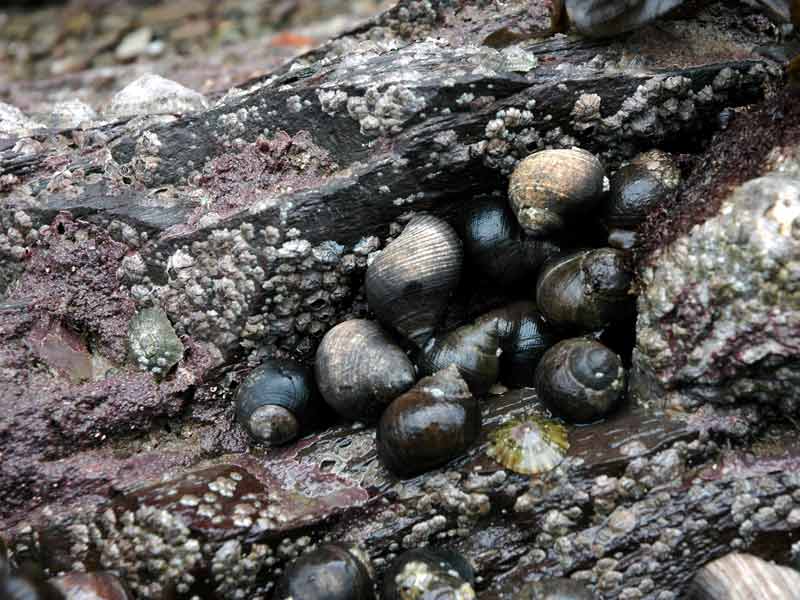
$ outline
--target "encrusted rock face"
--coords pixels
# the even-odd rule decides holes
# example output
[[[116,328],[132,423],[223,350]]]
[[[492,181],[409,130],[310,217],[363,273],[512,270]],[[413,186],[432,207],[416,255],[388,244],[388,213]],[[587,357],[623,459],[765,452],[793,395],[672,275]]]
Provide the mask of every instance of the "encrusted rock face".
[[[742,184],[723,204],[718,214],[659,252],[642,274],[644,289],[639,300],[639,316],[632,388],[640,399],[690,409],[708,402],[720,404],[752,402],[777,405],[783,415],[795,413],[800,406],[800,286],[800,178],[779,171]],[[790,171],[788,162],[782,171]]]

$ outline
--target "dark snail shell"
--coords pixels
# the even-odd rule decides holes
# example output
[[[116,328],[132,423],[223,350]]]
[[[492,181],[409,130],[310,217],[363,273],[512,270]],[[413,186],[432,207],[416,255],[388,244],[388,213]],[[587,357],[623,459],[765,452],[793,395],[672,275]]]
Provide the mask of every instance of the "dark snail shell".
[[[682,4],[685,0],[566,0],[566,10],[570,21],[580,34],[590,37],[608,37],[620,34],[643,26]]]
[[[630,294],[633,276],[624,253],[617,249],[603,248],[577,252],[549,261],[543,268],[538,279],[536,290],[537,305],[548,322],[553,326],[569,330],[592,331],[601,329],[613,323],[628,320],[634,315],[635,297]]]
[[[653,150],[639,155],[628,164],[620,168],[611,179],[611,190],[604,208],[605,219],[610,232],[609,244],[626,249],[635,244],[635,236],[631,235],[654,208],[669,198],[677,191],[681,176],[679,167],[668,153],[658,150]]]
[[[474,582],[474,570],[466,558],[452,550],[422,548],[407,551],[396,558],[386,570],[382,591],[382,600],[435,600],[439,599],[458,600],[470,600],[476,597],[472,586]]]
[[[577,214],[593,210],[602,199],[604,176],[603,164],[593,154],[578,148],[539,151],[529,156],[517,165],[510,179],[509,196],[512,209],[524,231],[535,237],[545,237],[564,228],[567,219]]]
[[[45,580],[44,575],[37,569],[30,567],[13,574],[9,572],[0,577],[0,597],[4,600],[65,600],[65,596],[54,586]]]
[[[603,418],[614,410],[623,396],[626,382],[625,371],[620,357],[598,342],[583,338],[574,338],[560,342],[547,351],[537,367],[536,376],[536,389],[539,396],[553,411],[573,423],[590,423]]]
[[[317,392],[311,369],[291,360],[272,359],[267,361],[251,372],[238,388],[236,395],[236,415],[239,422],[255,440],[271,445],[278,445],[286,443],[296,438],[304,427],[310,422],[314,405],[317,400]]]
[[[578,582],[564,578],[552,578],[526,584],[522,589],[518,597],[519,600],[595,600],[595,596],[583,585]]]
[[[325,402],[340,415],[351,420],[375,420],[389,403],[412,386],[416,379],[414,366],[403,351],[376,322],[354,318],[339,324],[327,332],[317,350],[314,371],[318,388]]]
[[[542,317],[534,302],[522,301],[490,311],[473,322],[458,328],[440,337],[431,339],[419,356],[418,363],[422,374],[431,374],[452,364],[456,366],[474,394],[483,396],[503,375],[503,383],[513,387],[533,386],[535,367],[544,352],[557,341],[557,337]]]
[[[356,547],[350,547],[339,544],[327,544],[301,556],[288,565],[277,587],[275,596],[276,600],[300,600],[304,599],[325,600],[371,600],[375,599],[371,564],[363,551]]]
[[[704,566],[695,576],[691,584],[687,598],[694,600],[796,600],[800,591],[800,573],[792,569],[772,564],[752,555],[739,553],[731,553]]]
[[[422,380],[410,390],[393,401],[382,415],[377,428],[377,446],[379,459],[389,470],[401,477],[412,477],[434,468],[441,466],[464,453],[476,440],[481,428],[481,416],[478,404],[454,365]]]
[[[113,574],[105,572],[80,573],[76,572],[48,580],[64,593],[68,599],[83,600],[130,600],[130,596],[121,581]]]
[[[535,276],[543,263],[559,252],[559,247],[550,241],[525,237],[514,215],[506,201],[493,198],[474,203],[467,212],[464,227],[464,242],[465,250],[472,268],[490,280],[504,286],[512,286],[526,281]]]
[[[463,259],[461,242],[453,228],[444,221],[431,215],[413,217],[400,236],[386,247],[367,268],[365,286],[369,307],[381,322],[395,330],[419,348],[430,338],[445,311],[450,293],[457,287],[460,278]]]

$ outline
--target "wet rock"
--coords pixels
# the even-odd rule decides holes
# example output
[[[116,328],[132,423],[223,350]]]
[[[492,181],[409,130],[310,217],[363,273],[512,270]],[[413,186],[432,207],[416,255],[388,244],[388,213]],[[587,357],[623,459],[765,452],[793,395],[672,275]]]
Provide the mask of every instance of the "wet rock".
[[[129,84],[115,95],[104,112],[105,116],[112,117],[121,117],[151,114],[184,114],[206,109],[208,104],[204,96],[175,82],[153,74],[147,74]]]
[[[42,128],[43,125],[29,118],[16,107],[0,102],[0,136],[5,137],[20,137],[28,134],[36,129]]]

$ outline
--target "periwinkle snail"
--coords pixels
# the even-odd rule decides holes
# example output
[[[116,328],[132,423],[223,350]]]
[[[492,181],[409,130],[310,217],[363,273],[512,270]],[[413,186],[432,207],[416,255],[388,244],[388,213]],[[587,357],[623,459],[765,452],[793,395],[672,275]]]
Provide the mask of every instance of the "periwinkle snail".
[[[421,347],[430,337],[446,309],[450,293],[457,287],[460,278],[463,260],[462,242],[451,226],[437,217],[423,215],[414,217],[405,228],[399,237],[390,243],[372,262],[367,269],[365,283],[366,294],[369,306],[380,322],[398,332],[416,346]]]
[[[21,572],[13,573],[8,569],[0,578],[0,597],[4,600],[66,600],[64,595],[53,585],[44,579],[44,575],[36,569],[30,568],[23,568]]]
[[[521,301],[489,312],[470,323],[429,341],[420,354],[418,360],[421,374],[430,374],[451,364],[456,366],[475,394],[484,395],[503,373],[508,379],[505,384],[520,387],[533,385],[533,373],[539,358],[557,339],[549,326],[545,323],[533,302]]]
[[[585,331],[599,330],[613,323],[629,320],[633,315],[635,307],[634,298],[630,291],[633,281],[633,275],[627,263],[627,257],[622,251],[609,248],[584,250],[551,260],[543,267],[536,284],[536,302],[546,320],[553,326],[568,330]]]
[[[389,470],[401,477],[412,477],[444,464],[464,453],[477,439],[481,426],[481,416],[477,401],[455,367],[451,366],[421,380],[410,390],[393,401],[381,416],[377,430],[377,446],[379,459]]]
[[[636,230],[640,224],[655,207],[672,196],[678,189],[681,177],[680,169],[670,155],[660,150],[653,150],[638,155],[628,164],[620,168],[611,179],[609,196],[603,210],[604,218],[609,229],[609,245],[627,250],[636,244]]]
[[[547,351],[539,363],[536,373],[536,389],[539,396],[555,413],[574,423],[591,423],[608,416],[617,406],[625,393],[626,374],[620,357],[598,342],[584,338],[572,338],[558,343]]]
[[[412,386],[417,378],[414,366],[403,351],[377,323],[362,319],[354,319],[338,324],[326,333],[317,350],[314,371],[318,388],[325,402],[340,415],[351,420],[374,421],[389,403]]]
[[[569,447],[566,428],[558,422],[535,416],[513,420],[492,432],[490,436],[490,445],[486,454],[508,470],[525,475],[533,475],[547,472],[561,463]]]
[[[466,214],[464,225],[464,246],[471,268],[491,281],[507,287],[523,283],[536,275],[540,267],[546,260],[559,252],[558,246],[551,241],[529,238],[524,235],[506,200],[495,198],[489,198],[472,203]]]
[[[602,199],[605,172],[602,163],[592,154],[580,148],[543,150],[530,155],[518,164],[511,176],[509,186],[509,200],[520,225],[531,236],[540,238],[549,236],[564,228],[570,218],[594,209]]]
[[[472,585],[474,581],[474,572],[467,559],[453,551],[423,548],[408,551],[400,555],[391,563],[384,576],[382,591],[382,600],[473,600],[476,596]]]
[[[358,547],[333,543],[321,546],[315,550],[301,556],[288,565],[277,587],[274,597],[278,600],[299,600],[303,599],[326,600],[373,600],[375,596],[372,575],[372,567],[366,554]]]
[[[519,600],[595,600],[595,596],[583,585],[579,582],[564,578],[552,578],[526,584],[519,593],[519,595],[515,597]]]
[[[566,0],[565,5],[569,20],[580,34],[590,37],[608,37],[629,31],[642,26],[658,18],[673,9],[682,4],[685,0]]]
[[[238,388],[236,395],[236,417],[239,422],[255,440],[271,445],[280,445],[295,439],[310,422],[319,399],[311,370],[296,361],[273,359],[267,361],[252,371]]]

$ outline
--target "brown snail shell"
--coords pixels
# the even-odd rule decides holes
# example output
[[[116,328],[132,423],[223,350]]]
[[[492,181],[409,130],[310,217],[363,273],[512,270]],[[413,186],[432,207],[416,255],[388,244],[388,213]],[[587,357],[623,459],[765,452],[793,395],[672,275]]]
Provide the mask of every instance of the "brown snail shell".
[[[314,370],[318,388],[325,402],[340,415],[351,420],[375,420],[389,403],[412,386],[416,379],[414,366],[403,351],[376,322],[360,319],[341,322],[326,333],[317,350]]]
[[[574,338],[560,342],[548,350],[539,363],[536,373],[536,389],[539,396],[554,412],[573,423],[590,423],[606,417],[616,408],[625,391],[626,374],[620,357],[599,342],[583,338]]]
[[[270,359],[251,372],[238,388],[236,394],[236,416],[238,421],[254,439],[269,445],[280,445],[295,439],[306,426],[311,422],[315,407],[319,407],[316,387],[311,369],[293,360]]]
[[[457,287],[461,274],[463,255],[461,241],[451,226],[441,219],[427,215],[413,217],[399,237],[390,243],[373,261],[367,268],[365,286],[369,307],[381,322],[399,333],[419,348],[430,338],[446,309],[450,293]]]
[[[627,263],[627,257],[622,251],[609,248],[580,251],[549,261],[543,268],[539,276],[536,288],[537,305],[548,322],[553,326],[569,330],[592,331],[601,329],[613,323],[628,320],[633,316],[635,308],[635,297],[629,293],[633,282],[633,275]]]
[[[544,353],[560,339],[543,317],[535,303],[527,301],[519,301],[490,313],[501,315],[506,325],[506,329],[501,337],[501,347],[503,352],[500,358],[500,381],[507,386],[514,388],[533,387],[535,382],[535,370]]]
[[[593,154],[579,148],[543,150],[530,155],[518,164],[510,178],[509,196],[512,209],[525,232],[534,237],[545,237],[564,228],[566,220],[577,213],[594,209],[602,198],[604,177],[604,166]]]
[[[333,543],[321,546],[315,550],[301,556],[289,564],[278,584],[275,596],[276,600],[299,600],[303,599],[326,600],[374,600],[375,597],[371,563],[365,553],[357,547]]]
[[[517,600],[595,600],[596,596],[589,591],[585,586],[576,581],[564,578],[552,578],[530,583],[525,585],[520,592]]]
[[[681,174],[678,166],[669,154],[659,150],[653,150],[639,155],[628,164],[620,168],[611,178],[610,193],[604,208],[604,217],[609,229],[609,244],[615,247],[627,249],[635,245],[636,240],[634,232],[652,210],[675,194],[680,184]]]
[[[620,34],[643,26],[682,4],[685,0],[566,0],[566,9],[569,19],[578,32],[589,37],[608,37]]]
[[[386,571],[382,588],[382,600],[471,600],[476,597],[473,587],[475,577],[473,567],[465,557],[451,550],[420,548],[406,551],[394,559]]]
[[[441,466],[464,453],[477,439],[481,426],[481,415],[477,400],[472,395],[454,365],[421,380],[410,390],[393,401],[382,415],[377,428],[377,446],[379,459],[389,470],[401,477],[412,477],[434,468]]]
[[[792,569],[772,564],[752,555],[737,553],[731,553],[704,566],[694,577],[687,597],[691,600],[796,600],[800,595],[800,573]]]

